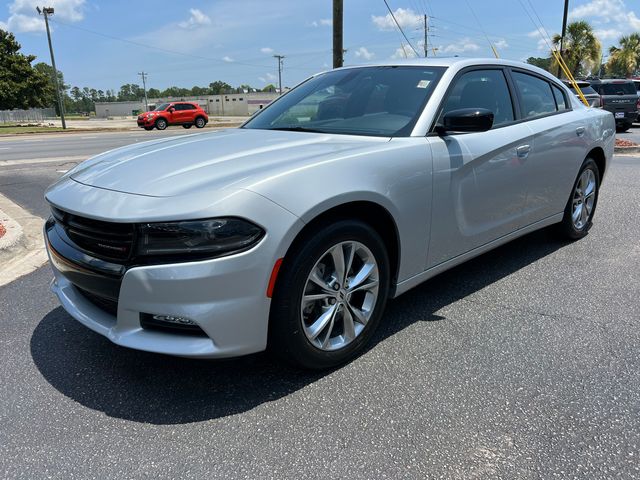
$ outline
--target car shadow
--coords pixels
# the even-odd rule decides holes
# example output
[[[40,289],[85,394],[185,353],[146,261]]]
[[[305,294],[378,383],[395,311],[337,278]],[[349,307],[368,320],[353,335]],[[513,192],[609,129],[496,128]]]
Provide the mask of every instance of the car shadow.
[[[60,392],[84,406],[117,418],[153,424],[178,424],[208,420],[245,412],[263,403],[278,399],[297,391],[331,373],[302,371],[287,366],[263,353],[237,359],[221,361],[192,360],[142,352],[119,347],[81,325],[59,307],[47,314],[36,327],[31,337],[31,354],[35,364],[45,379]],[[380,327],[369,349],[375,351],[376,345],[415,322],[447,320],[435,313],[443,307],[459,300],[550,254],[563,246],[547,229],[530,234],[440,275],[390,302]]]

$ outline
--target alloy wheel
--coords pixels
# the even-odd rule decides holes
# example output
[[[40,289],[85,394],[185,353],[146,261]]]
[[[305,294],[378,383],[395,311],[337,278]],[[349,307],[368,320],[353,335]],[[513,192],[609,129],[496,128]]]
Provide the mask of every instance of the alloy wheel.
[[[576,185],[573,196],[572,207],[572,220],[574,227],[578,230],[582,230],[588,222],[594,207],[596,190],[596,181],[595,174],[592,169],[587,168],[582,173]]]
[[[320,350],[331,351],[342,349],[356,339],[364,330],[373,313],[378,298],[379,284],[379,271],[378,264],[373,254],[364,244],[354,241],[346,241],[333,246],[324,253],[313,267],[306,281],[301,303],[301,319],[304,333],[311,344]]]

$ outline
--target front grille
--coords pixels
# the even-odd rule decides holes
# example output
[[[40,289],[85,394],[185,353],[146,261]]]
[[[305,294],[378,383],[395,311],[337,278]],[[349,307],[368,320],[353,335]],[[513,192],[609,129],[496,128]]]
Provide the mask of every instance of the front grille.
[[[76,286],[76,289],[88,300],[93,304],[104,311],[114,316],[117,316],[118,302],[95,294],[88,291],[80,288]]]
[[[134,245],[135,231],[133,224],[108,222],[96,220],[68,213],[56,208],[52,208],[52,213],[56,222],[65,232],[71,241],[83,250],[97,257],[112,260],[126,260],[131,257]]]

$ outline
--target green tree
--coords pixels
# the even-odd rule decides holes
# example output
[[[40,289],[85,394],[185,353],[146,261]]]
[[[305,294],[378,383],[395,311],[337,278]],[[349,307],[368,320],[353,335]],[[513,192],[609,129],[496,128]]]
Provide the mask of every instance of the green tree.
[[[272,84],[270,84],[266,86],[262,89],[262,92],[270,92],[272,93],[277,91],[276,87]]]
[[[159,98],[161,95],[161,93],[159,89],[153,88],[151,88],[147,91],[149,99],[150,98]]]
[[[620,47],[613,46],[609,48],[610,57],[607,63],[607,71],[613,76],[626,77],[630,77],[637,73],[640,68],[640,33],[634,33],[627,36],[621,37],[619,41]]]
[[[209,84],[209,94],[214,95],[218,95],[226,93],[229,93],[232,89],[231,85],[227,84],[226,82],[220,81],[216,81]]]
[[[585,21],[578,21],[570,23],[567,27],[566,34],[563,44],[563,59],[572,75],[575,77],[586,76],[597,70],[600,65],[601,55],[601,44],[594,34],[593,29],[589,23]],[[556,33],[552,39],[555,48],[559,50],[561,35]],[[551,65],[552,71],[556,71],[558,66],[555,58]]]
[[[551,63],[552,63],[552,59],[548,57],[547,58],[541,57],[529,57],[526,61],[526,63],[536,66],[545,70],[550,71]]]
[[[47,77],[49,84],[49,89],[50,95],[44,99],[47,105],[55,105],[56,115],[60,114],[55,93],[56,84],[55,86],[53,67],[45,62],[40,62],[34,65],[34,69],[45,75]],[[59,87],[65,104],[65,109],[69,100],[70,100],[67,94],[67,90],[71,87],[65,83],[63,73],[58,70],[57,73]]]
[[[26,109],[34,107],[46,107],[52,105],[53,95],[49,80],[45,74],[34,68],[31,64],[35,59],[35,55],[27,55],[20,53],[21,46],[15,39],[13,34],[0,29],[0,110],[9,109]]]

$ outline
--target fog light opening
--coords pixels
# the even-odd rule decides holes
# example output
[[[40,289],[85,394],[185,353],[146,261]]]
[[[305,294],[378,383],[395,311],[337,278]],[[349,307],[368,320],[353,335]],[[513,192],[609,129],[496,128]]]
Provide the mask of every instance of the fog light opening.
[[[188,318],[171,315],[152,314],[146,313],[140,313],[140,324],[143,329],[156,330],[163,331],[168,333],[198,335],[207,335],[200,327],[194,320]]]

